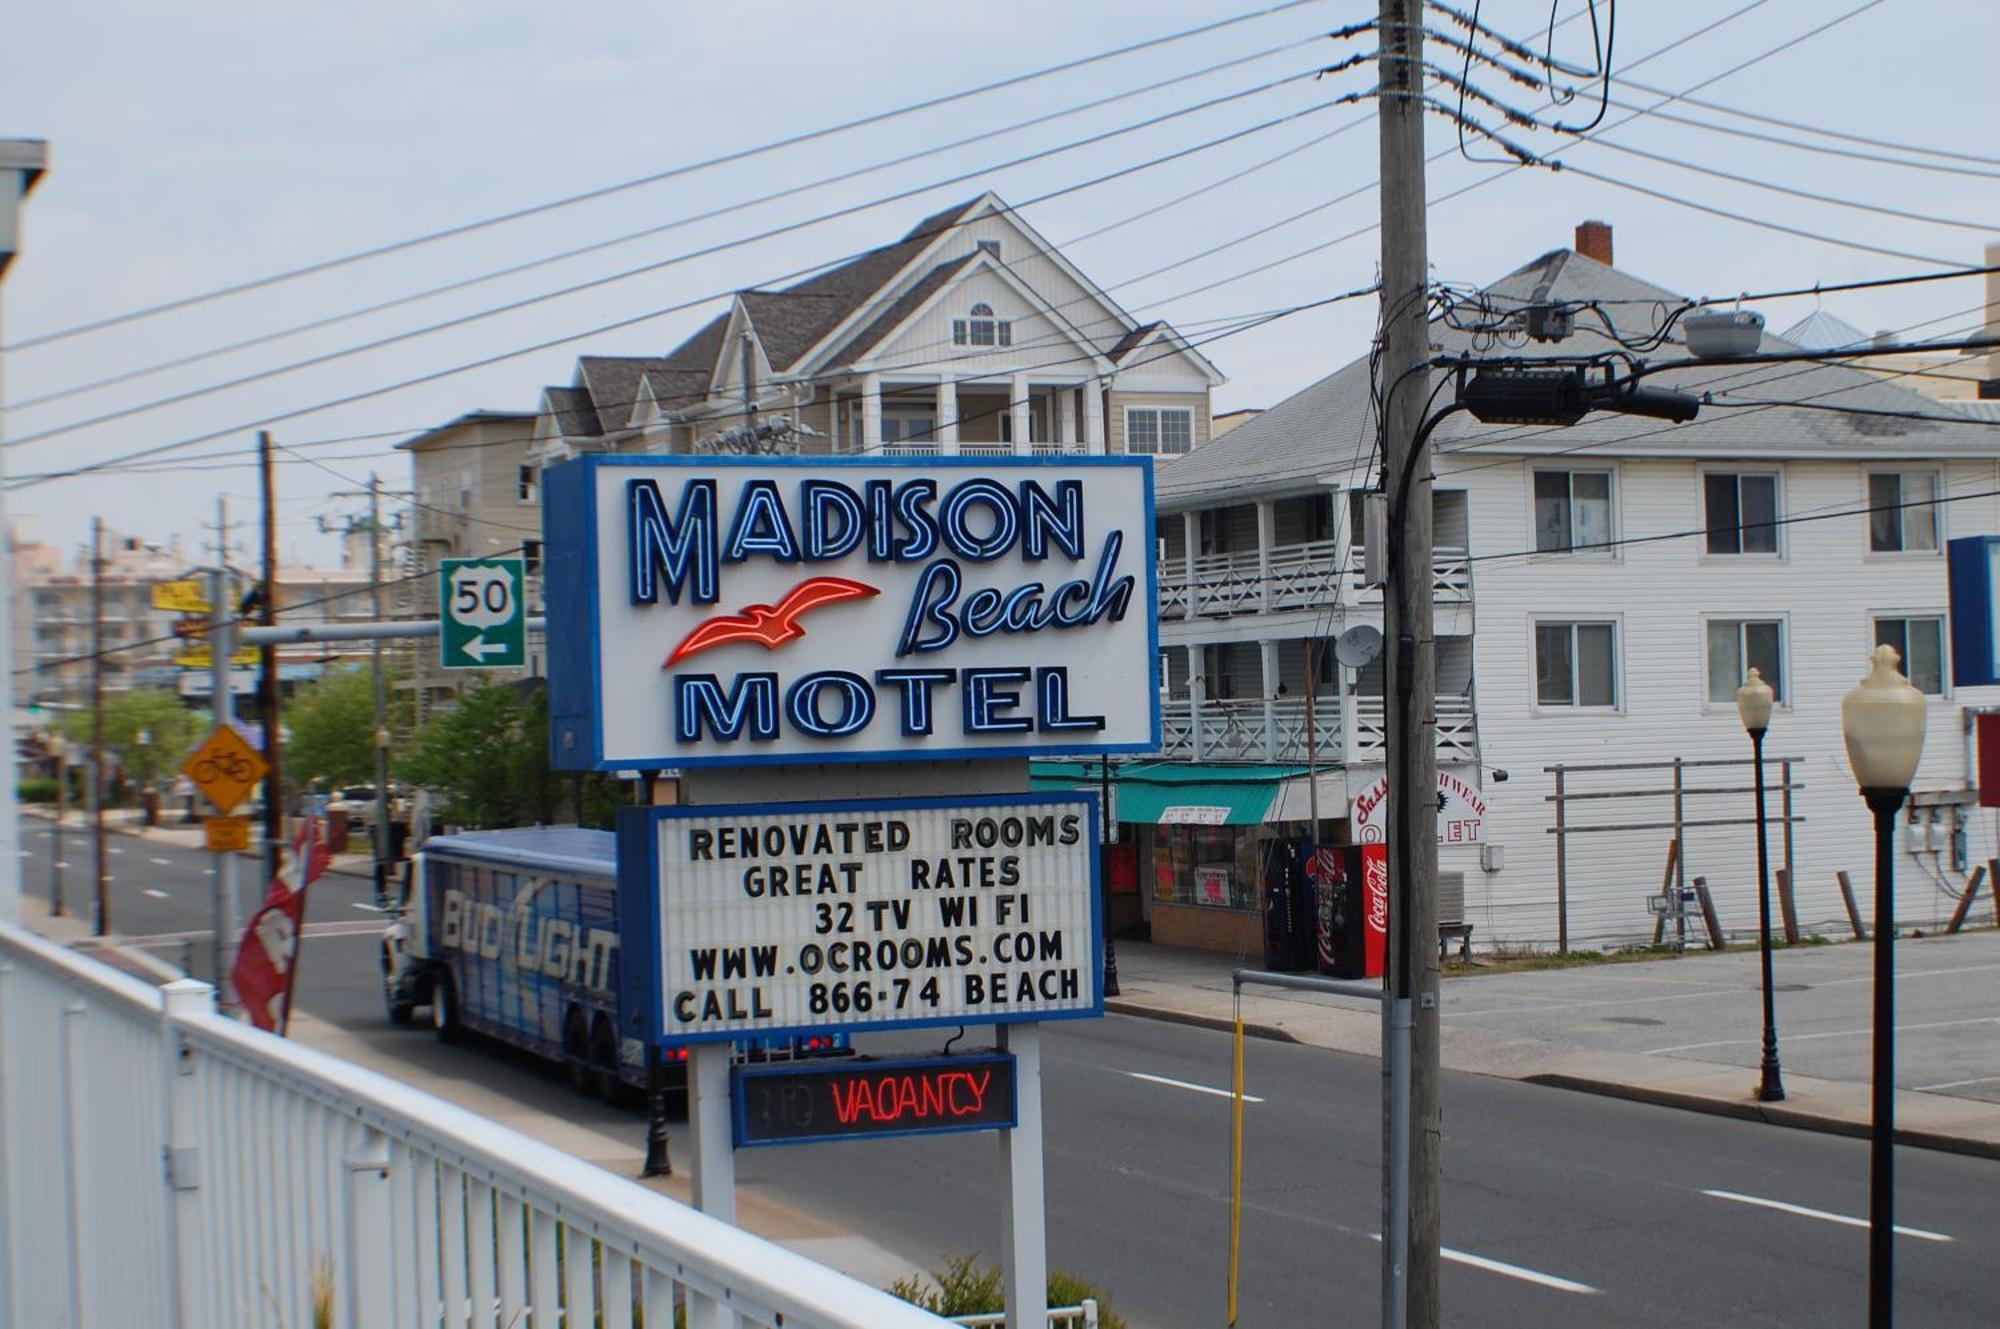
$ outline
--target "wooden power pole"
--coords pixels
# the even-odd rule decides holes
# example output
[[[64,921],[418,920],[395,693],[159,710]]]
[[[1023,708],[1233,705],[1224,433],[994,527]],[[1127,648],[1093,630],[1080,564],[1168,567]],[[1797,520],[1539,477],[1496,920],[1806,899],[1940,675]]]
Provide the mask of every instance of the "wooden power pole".
[[[279,674],[276,644],[266,642],[259,646],[261,674],[260,684],[261,720],[264,733],[263,754],[269,768],[264,783],[264,831],[267,853],[267,879],[275,879],[282,867],[285,841]],[[259,621],[265,625],[275,625],[277,609],[277,521],[272,439],[268,431],[260,431],[258,439],[261,481],[262,517],[262,567]]]
[[[1389,853],[1392,887],[1388,988],[1383,1002],[1387,1187],[1385,1211],[1385,1287],[1402,1281],[1404,1301],[1383,1323],[1434,1329],[1440,1324],[1440,1085],[1437,914],[1435,691],[1432,584],[1432,493],[1426,460],[1416,453],[1428,395],[1428,268],[1425,199],[1422,0],[1381,0],[1378,103],[1381,237],[1381,371],[1383,451],[1390,522],[1385,616],[1388,677],[1394,682],[1388,722]],[[1393,1204],[1397,1169],[1406,1187],[1404,1203]],[[1399,1246],[1407,1263],[1395,1269]]]

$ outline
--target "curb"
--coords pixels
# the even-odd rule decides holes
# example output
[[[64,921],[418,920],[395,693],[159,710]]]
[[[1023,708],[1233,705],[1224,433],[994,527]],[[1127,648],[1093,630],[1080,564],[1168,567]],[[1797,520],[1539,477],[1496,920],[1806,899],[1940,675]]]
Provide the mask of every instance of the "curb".
[[[1234,1032],[1235,1022],[1228,1018],[1148,1005],[1124,999],[1106,999],[1104,1006],[1106,1013],[1121,1014],[1230,1033]],[[1280,1027],[1246,1021],[1244,1027],[1245,1035],[1274,1041],[1298,1044],[1303,1041]]]
[[[1784,1107],[1760,1104],[1753,1100],[1735,1101],[1623,1083],[1595,1080],[1562,1073],[1536,1073],[1518,1077],[1519,1082],[1714,1115],[1855,1138],[1867,1139],[1872,1133],[1869,1124]],[[1972,1139],[1927,1131],[1897,1128],[1893,1136],[1897,1145],[1968,1156],[2000,1160],[2000,1142]]]

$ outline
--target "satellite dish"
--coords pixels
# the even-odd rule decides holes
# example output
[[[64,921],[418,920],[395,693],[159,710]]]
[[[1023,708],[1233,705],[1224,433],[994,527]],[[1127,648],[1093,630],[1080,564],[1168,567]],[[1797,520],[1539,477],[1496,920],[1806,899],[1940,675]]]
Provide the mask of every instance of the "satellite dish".
[[[1376,660],[1382,652],[1383,638],[1381,631],[1371,625],[1361,624],[1348,629],[1337,638],[1334,650],[1337,661],[1346,668],[1362,669]]]

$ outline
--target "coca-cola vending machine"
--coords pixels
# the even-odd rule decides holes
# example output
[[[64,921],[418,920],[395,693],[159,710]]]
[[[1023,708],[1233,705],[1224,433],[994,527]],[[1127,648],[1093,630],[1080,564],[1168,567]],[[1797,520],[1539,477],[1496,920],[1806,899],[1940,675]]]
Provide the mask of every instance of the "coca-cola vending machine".
[[[1308,861],[1308,874],[1315,886],[1318,968],[1324,974],[1346,978],[1376,977],[1385,973],[1389,895],[1386,845],[1367,844],[1355,846],[1324,846],[1315,850]]]

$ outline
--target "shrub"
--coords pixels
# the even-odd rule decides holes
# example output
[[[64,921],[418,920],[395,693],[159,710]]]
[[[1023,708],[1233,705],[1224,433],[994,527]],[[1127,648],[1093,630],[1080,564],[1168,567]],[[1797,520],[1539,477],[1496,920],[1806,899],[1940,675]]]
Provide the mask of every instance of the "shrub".
[[[54,779],[41,777],[22,778],[17,785],[17,800],[22,803],[51,803],[56,800],[57,784]]]
[[[887,1289],[891,1294],[938,1315],[947,1317],[995,1313],[1004,1310],[1003,1270],[996,1266],[980,1266],[976,1256],[966,1255],[949,1259],[946,1269],[932,1272],[929,1280],[920,1274],[896,1281]],[[1077,1275],[1059,1269],[1050,1271],[1047,1288],[1047,1304],[1052,1307],[1076,1306],[1089,1297],[1098,1301],[1100,1329],[1125,1329],[1124,1321],[1111,1311],[1106,1296]]]

